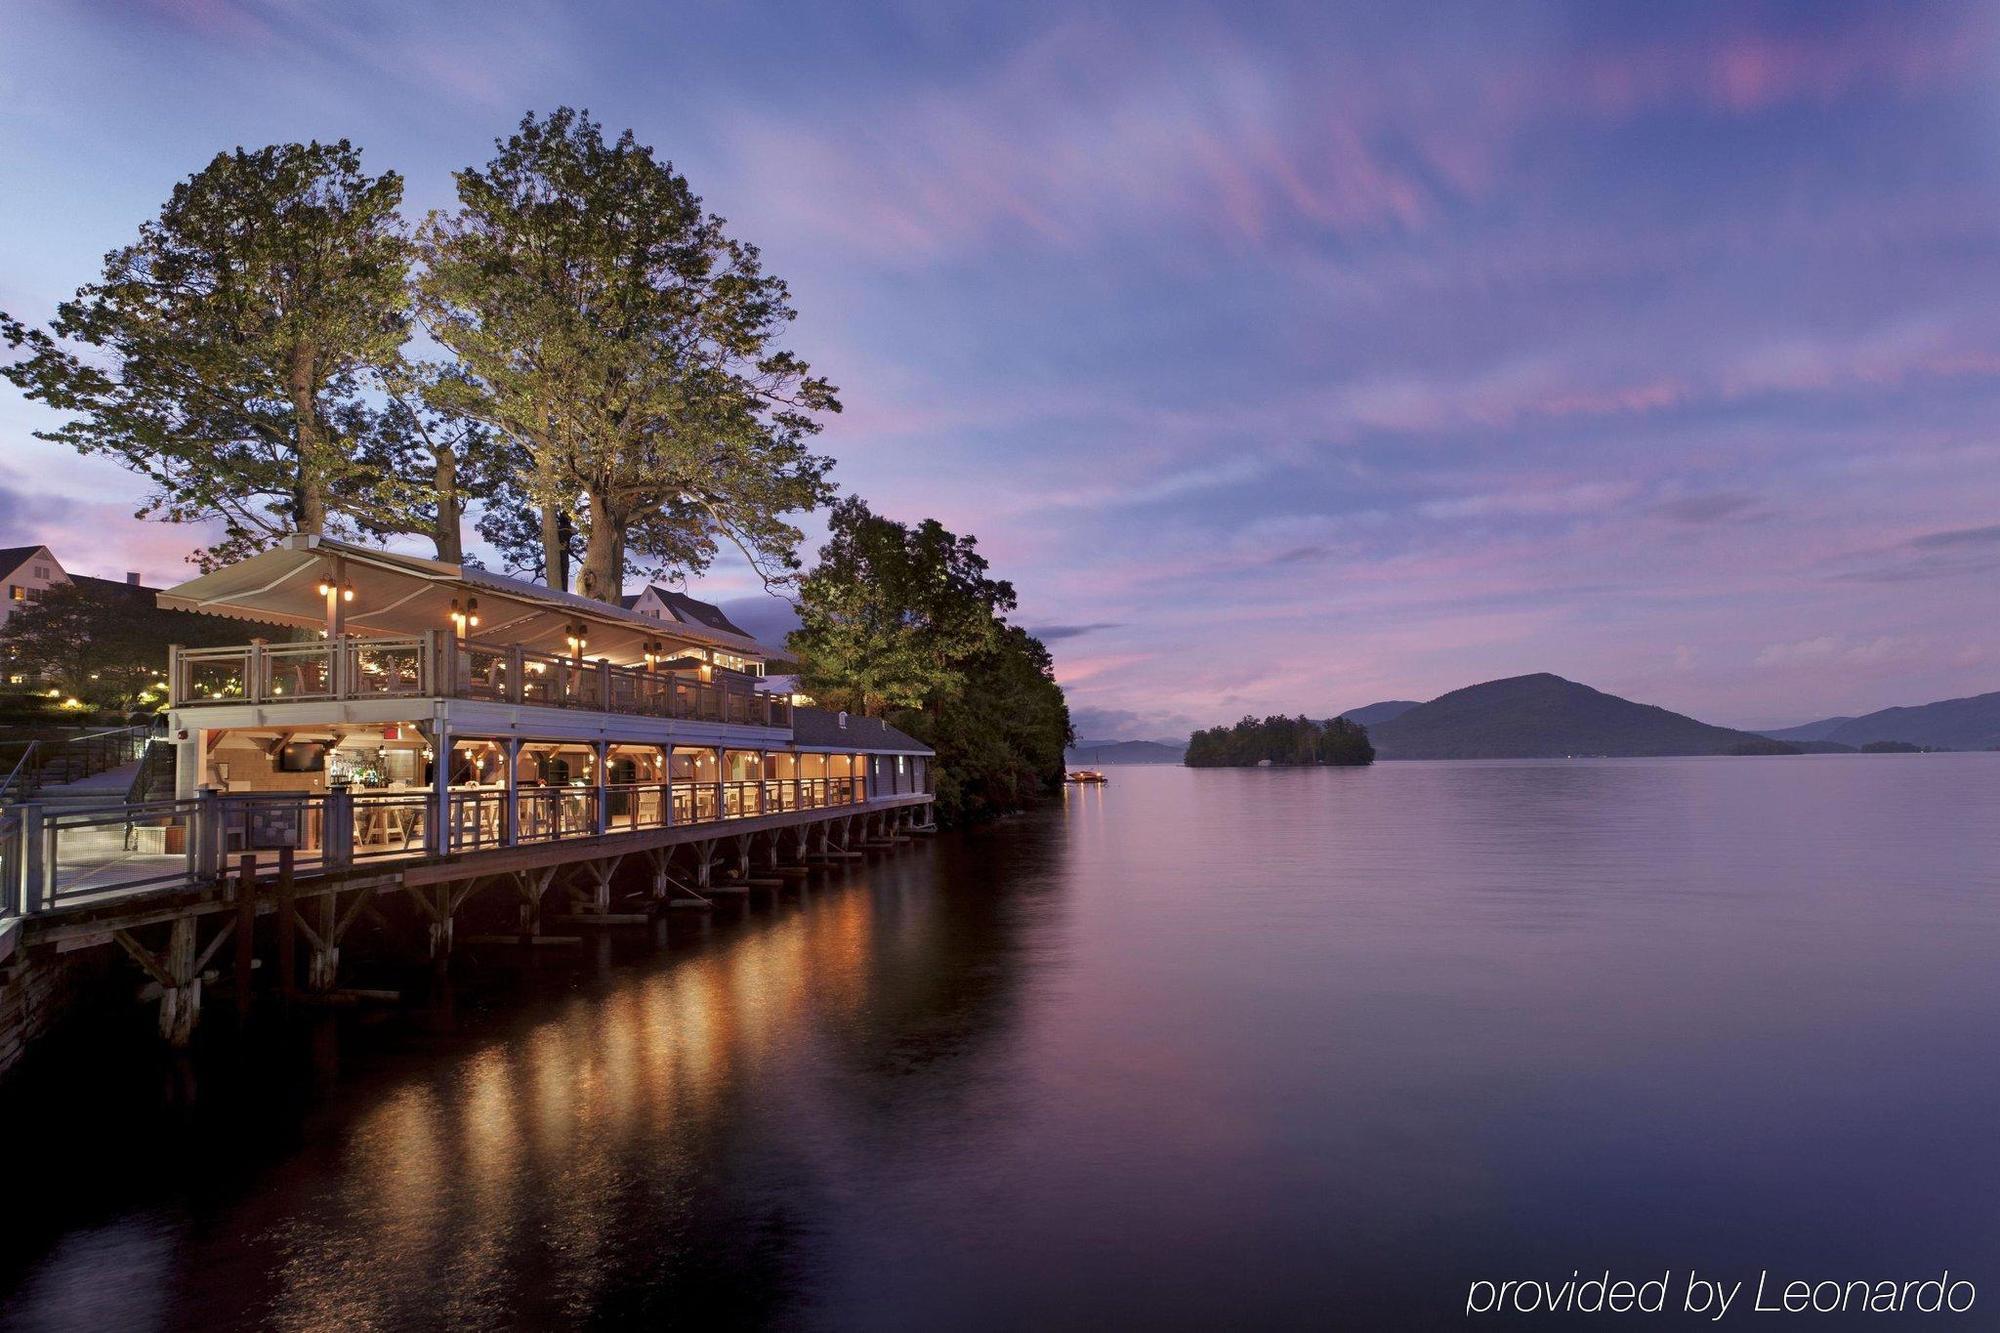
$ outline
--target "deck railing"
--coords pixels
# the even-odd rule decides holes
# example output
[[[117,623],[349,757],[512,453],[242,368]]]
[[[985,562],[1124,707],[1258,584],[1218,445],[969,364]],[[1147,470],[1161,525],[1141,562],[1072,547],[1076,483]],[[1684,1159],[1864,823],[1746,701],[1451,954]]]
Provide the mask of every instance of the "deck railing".
[[[517,788],[513,803],[503,788],[449,789],[441,820],[435,793],[338,789],[327,792],[267,793],[204,793],[202,797],[73,810],[30,805],[0,808],[0,919],[149,892],[207,888],[245,854],[256,855],[264,873],[275,873],[277,849],[291,848],[295,873],[312,874],[377,863],[729,821],[771,814],[864,805],[869,800],[864,778],[837,777]]]
[[[788,729],[793,719],[789,699],[750,688],[545,653],[519,647],[461,640],[444,630],[407,638],[343,638],[318,643],[250,645],[172,650],[169,675],[173,708],[218,704],[378,699],[388,697],[448,697]]]

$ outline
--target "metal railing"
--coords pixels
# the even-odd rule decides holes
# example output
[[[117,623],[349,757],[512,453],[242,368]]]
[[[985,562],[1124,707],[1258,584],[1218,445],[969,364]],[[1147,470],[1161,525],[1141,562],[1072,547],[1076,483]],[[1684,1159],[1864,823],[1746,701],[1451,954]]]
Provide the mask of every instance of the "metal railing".
[[[75,736],[37,738],[25,741],[0,742],[0,801],[23,801],[43,787],[68,783],[133,762],[142,756],[150,733],[145,726],[107,729]]]
[[[74,810],[32,804],[0,808],[0,918],[93,903],[128,895],[206,889],[247,854],[263,873],[276,874],[278,849],[291,849],[295,873],[316,874],[369,864],[726,821],[763,815],[867,804],[867,784],[859,777],[518,787],[510,804],[505,788],[454,788],[447,792],[441,820],[435,792],[334,789],[328,792],[204,793],[195,799],[151,801]]]
[[[786,729],[792,725],[791,703],[784,697],[739,686],[538,652],[520,647],[460,640],[442,630],[414,637],[373,639],[350,636],[320,643],[251,645],[171,650],[169,672],[172,706],[368,699],[386,697],[449,697]]]

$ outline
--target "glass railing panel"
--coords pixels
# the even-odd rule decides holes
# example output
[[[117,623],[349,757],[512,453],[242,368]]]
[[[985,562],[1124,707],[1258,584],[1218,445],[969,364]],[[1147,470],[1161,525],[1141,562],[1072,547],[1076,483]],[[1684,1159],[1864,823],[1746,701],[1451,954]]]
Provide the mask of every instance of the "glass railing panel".
[[[326,643],[312,644],[285,644],[268,646],[262,653],[263,679],[260,698],[272,700],[307,700],[333,697],[332,672],[333,652]]]
[[[192,703],[246,698],[249,692],[251,651],[246,647],[242,649],[211,650],[183,654],[181,661],[183,679],[177,695],[177,702]]]
[[[351,696],[386,695],[416,695],[424,692],[423,668],[424,654],[421,642],[416,640],[353,640],[350,645],[353,670],[346,688]]]

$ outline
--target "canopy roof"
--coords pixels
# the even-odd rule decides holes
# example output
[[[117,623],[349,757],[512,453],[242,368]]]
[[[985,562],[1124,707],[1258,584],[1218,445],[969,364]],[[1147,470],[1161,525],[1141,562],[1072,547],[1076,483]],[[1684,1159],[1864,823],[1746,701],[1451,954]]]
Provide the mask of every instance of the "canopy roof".
[[[319,585],[336,580],[355,591],[342,608],[346,632],[364,636],[405,636],[451,625],[452,602],[477,598],[480,624],[466,632],[473,641],[565,653],[568,625],[579,620],[587,625],[585,656],[627,666],[643,661],[647,641],[662,641],[671,655],[692,647],[716,649],[755,660],[786,663],[796,659],[745,636],[701,626],[661,621],[597,601],[473,567],[348,544],[323,537],[291,535],[277,547],[158,593],[159,606],[295,628],[326,629],[326,602]]]

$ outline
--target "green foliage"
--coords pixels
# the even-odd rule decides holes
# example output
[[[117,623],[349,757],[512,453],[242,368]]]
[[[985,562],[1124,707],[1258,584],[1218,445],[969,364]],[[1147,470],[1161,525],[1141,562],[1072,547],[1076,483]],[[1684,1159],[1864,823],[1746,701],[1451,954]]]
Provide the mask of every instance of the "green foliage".
[[[832,508],[829,540],[800,589],[800,627],[788,643],[802,660],[802,686],[822,705],[883,717],[938,751],[935,767],[939,817],[948,824],[1026,805],[1061,783],[1064,748],[1072,738],[1068,711],[1045,645],[1004,619],[1016,604],[1011,584],[992,579],[972,537],[958,537],[932,519],[911,527],[874,515],[863,501],[850,497]]]
[[[167,671],[169,646],[176,643],[189,647],[222,646],[243,640],[242,624],[222,618],[157,608],[150,593],[117,585],[78,582],[47,588],[38,600],[16,610],[0,631],[0,651],[9,671],[29,674],[39,685],[100,707],[156,709],[165,706],[165,691],[154,688]]]
[[[732,238],[675,171],[627,132],[611,143],[585,114],[563,107],[544,119],[528,116],[486,167],[456,172],[459,209],[428,218],[417,242],[425,266],[416,286],[418,309],[431,334],[458,357],[466,376],[435,398],[439,407],[475,418],[519,444],[528,457],[507,482],[530,510],[572,516],[586,546],[579,592],[616,601],[628,563],[647,573],[700,573],[729,541],[768,579],[794,571],[800,533],[783,515],[825,502],[830,461],[807,450],[821,411],[838,411],[834,387],[775,341],[794,315],[785,283],[763,272],[757,248]]]
[[[813,573],[800,585],[800,628],[790,639],[804,663],[802,685],[822,705],[878,716],[896,709],[921,709],[956,696],[965,686],[964,666],[986,651],[1016,599],[1011,584],[987,578],[988,565],[971,537],[958,537],[932,519],[911,527],[874,515],[863,500],[851,497],[832,506],[828,542]]]
[[[1233,726],[1195,731],[1192,736],[1183,763],[1197,767],[1252,767],[1267,762],[1274,766],[1363,765],[1374,762],[1375,752],[1364,727],[1340,716],[1320,723],[1302,715],[1294,718],[1274,715],[1261,720],[1249,715]]]
[[[344,141],[225,152],[176,188],[156,219],[142,225],[136,242],[107,254],[102,279],[63,304],[47,332],[0,314],[0,336],[27,355],[0,371],[27,395],[70,417],[40,437],[113,458],[154,484],[140,514],[181,522],[220,520],[226,537],[209,556],[211,564],[259,548],[277,534],[364,523],[380,530],[410,530],[417,501],[403,480],[355,459],[378,420],[368,395],[398,364],[407,332],[404,293],[409,251],[397,216],[403,185],[397,174],[366,175],[358,151]]]

